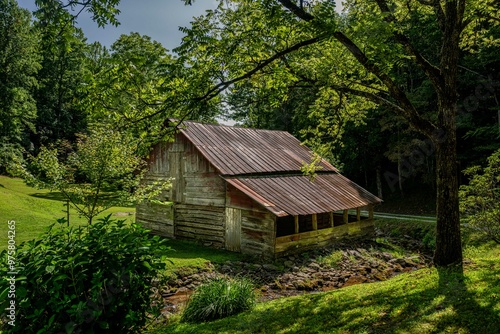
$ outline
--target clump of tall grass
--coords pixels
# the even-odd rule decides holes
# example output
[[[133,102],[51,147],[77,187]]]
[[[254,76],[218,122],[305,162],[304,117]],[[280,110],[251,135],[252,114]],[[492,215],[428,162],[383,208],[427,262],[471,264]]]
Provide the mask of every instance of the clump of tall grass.
[[[197,323],[214,320],[237,314],[250,309],[254,306],[256,297],[253,284],[247,279],[216,278],[208,283],[199,286],[190,298],[180,320],[184,322]]]

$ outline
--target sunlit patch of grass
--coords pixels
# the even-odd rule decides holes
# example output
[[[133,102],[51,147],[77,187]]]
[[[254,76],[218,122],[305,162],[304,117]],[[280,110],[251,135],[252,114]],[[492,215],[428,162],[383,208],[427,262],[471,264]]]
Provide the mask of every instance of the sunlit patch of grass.
[[[195,242],[182,240],[171,239],[167,242],[171,249],[165,254],[167,258],[165,274],[168,277],[172,277],[189,275],[195,273],[201,269],[205,270],[215,264],[221,264],[227,261],[242,261],[248,257],[239,253],[238,253],[206,247]]]
[[[317,262],[324,265],[334,268],[338,268],[343,259],[343,254],[341,250],[335,250],[330,253],[330,254],[318,257]]]
[[[408,251],[406,250],[402,247],[391,242],[384,238],[376,238],[376,242],[382,245],[384,245],[379,249],[381,250],[388,253],[397,258],[402,258],[406,256],[408,256]]]
[[[471,264],[466,264],[463,274],[447,269],[427,268],[412,272],[402,274],[383,282],[356,285],[325,293],[304,295],[276,300],[259,304],[251,311],[224,319],[198,325],[184,324],[175,321],[150,331],[150,333],[347,333],[408,333],[412,334],[433,333],[495,333],[500,326],[500,246],[489,243],[476,246]]]
[[[37,189],[26,186],[22,179],[0,176],[0,250],[5,249],[7,245],[7,222],[11,220],[16,220],[16,243],[19,244],[24,241],[30,240],[36,238],[46,230],[48,226],[56,222],[58,218],[66,217],[66,206],[60,193]],[[109,214],[115,214],[119,212],[131,213],[131,215],[116,217],[118,219],[124,219],[130,222],[135,220],[135,207],[113,207],[100,214],[97,218],[103,217]],[[70,209],[70,225],[87,225],[86,219],[78,216],[78,213],[74,209]]]

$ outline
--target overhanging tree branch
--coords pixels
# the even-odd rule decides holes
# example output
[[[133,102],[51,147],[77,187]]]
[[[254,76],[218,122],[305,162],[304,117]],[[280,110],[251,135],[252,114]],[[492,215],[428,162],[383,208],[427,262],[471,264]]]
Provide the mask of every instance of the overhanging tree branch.
[[[406,95],[395,83],[389,75],[388,75],[369,59],[364,53],[353,41],[340,31],[336,31],[331,35],[338,41],[348,50],[367,71],[373,74],[387,87],[390,94],[395,100],[399,102],[400,108],[398,113],[406,119],[413,128],[431,138],[436,134],[436,127],[431,123],[420,116],[418,112]],[[311,21],[315,18],[289,0],[278,0],[281,4],[294,13],[300,18],[306,21]]]
[[[209,100],[216,96],[231,85],[242,80],[249,78],[256,73],[264,68],[271,63],[287,54],[309,45],[315,44],[323,39],[322,37],[315,37],[301,42],[300,42],[288,48],[276,53],[272,56],[265,60],[260,63],[251,70],[240,76],[227,81],[220,82],[213,87],[207,92],[203,95],[194,100]]]
[[[314,16],[307,12],[301,7],[297,6],[293,1],[287,0],[278,0],[281,4],[301,19],[305,21],[312,21],[314,18]]]
[[[393,34],[397,42],[404,47],[409,54],[414,57],[416,62],[430,80],[435,88],[437,90],[441,90],[443,82],[440,72],[439,68],[433,65],[416,49],[405,35],[397,31],[393,31]],[[393,13],[390,9],[388,5],[386,0],[375,0],[378,6],[382,13],[386,14],[385,19],[388,23],[397,23],[397,20]]]
[[[402,115],[409,123],[412,127],[431,138],[434,134],[436,129],[434,125],[421,117],[411,102],[406,95],[395,83],[390,76],[385,73],[377,66],[372,62],[368,58],[359,48],[356,44],[340,31],[338,31],[333,34],[335,38],[347,48],[350,53],[354,56],[363,67],[378,78],[387,88],[390,95],[400,104],[400,108],[398,114]]]

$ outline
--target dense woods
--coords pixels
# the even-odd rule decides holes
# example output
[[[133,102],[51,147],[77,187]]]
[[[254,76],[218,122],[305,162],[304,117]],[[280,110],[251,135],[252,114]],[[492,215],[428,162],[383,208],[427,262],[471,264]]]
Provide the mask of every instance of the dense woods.
[[[468,181],[460,171],[473,165],[484,165],[487,157],[500,147],[500,60],[498,56],[500,31],[498,2],[490,0],[347,1],[341,12],[332,1],[221,1],[219,7],[194,20],[190,28],[180,28],[185,34],[182,45],[170,52],[159,43],[137,33],[122,36],[110,47],[87,42],[83,32],[75,26],[75,14],[80,10],[90,11],[97,25],[117,24],[117,0],[104,0],[85,3],[51,0],[37,1],[38,9],[34,14],[18,7],[16,0],[0,0],[0,173],[9,173],[11,162],[19,162],[40,151],[41,147],[63,142],[70,151],[80,133],[86,133],[97,123],[130,132],[141,141],[140,154],[147,154],[149,146],[165,136],[163,124],[168,117],[202,120],[231,119],[243,126],[289,131],[339,167],[344,174],[389,202],[394,197],[410,198],[418,192],[428,199],[437,195],[438,230],[446,231],[439,245],[447,245],[438,256],[438,263],[446,264],[459,261],[458,204],[458,185]],[[454,241],[446,240],[452,234]]]

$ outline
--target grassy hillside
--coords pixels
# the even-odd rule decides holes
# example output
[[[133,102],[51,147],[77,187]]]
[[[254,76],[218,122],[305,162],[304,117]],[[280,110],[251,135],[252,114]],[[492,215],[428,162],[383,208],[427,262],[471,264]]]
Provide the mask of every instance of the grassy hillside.
[[[199,325],[181,324],[175,319],[168,325],[162,325],[149,333],[305,333],[416,333],[498,333],[500,328],[500,247],[489,242],[479,247],[470,246],[466,251],[466,255],[472,258],[472,262],[466,265],[464,275],[433,268],[403,274],[384,282],[357,285],[330,292],[279,299],[271,302],[258,304],[254,310],[233,317]]]
[[[47,227],[58,219],[66,216],[63,198],[60,193],[46,190],[39,190],[26,186],[21,179],[0,176],[0,250],[5,249],[7,244],[7,222],[10,220],[16,220],[16,241],[18,244],[24,241],[32,239],[44,232]],[[75,210],[70,210],[70,220],[71,224],[85,224],[86,220],[78,216]],[[108,210],[99,216],[104,216],[110,213],[125,212],[135,212],[135,208],[120,208],[116,207]]]

